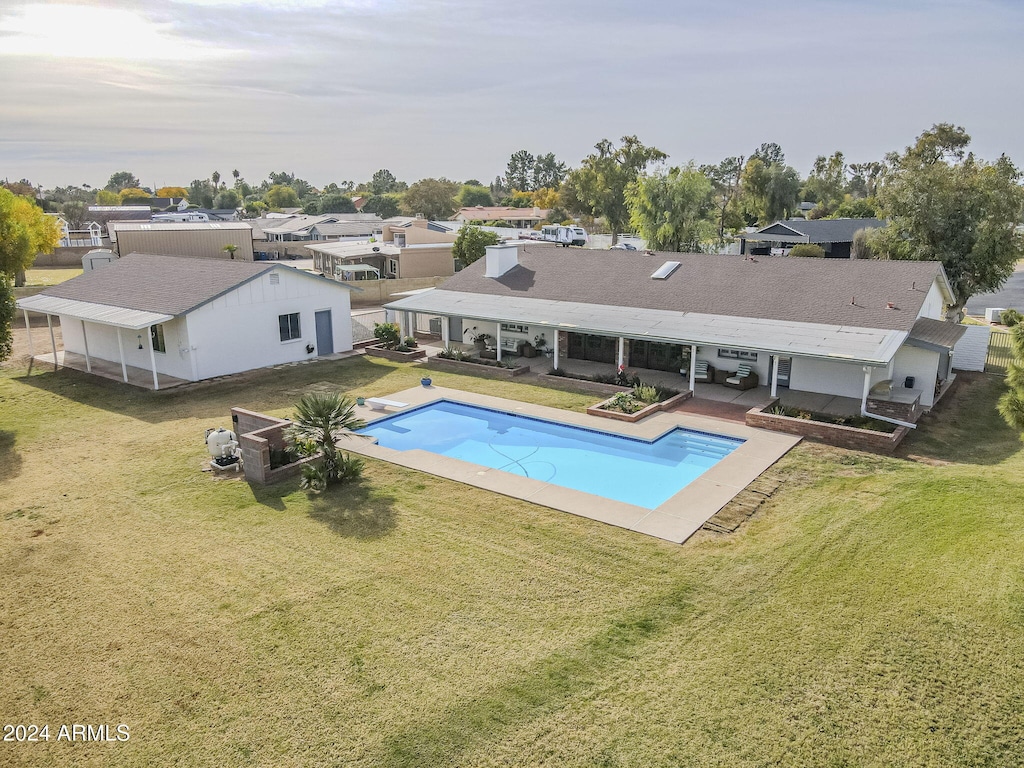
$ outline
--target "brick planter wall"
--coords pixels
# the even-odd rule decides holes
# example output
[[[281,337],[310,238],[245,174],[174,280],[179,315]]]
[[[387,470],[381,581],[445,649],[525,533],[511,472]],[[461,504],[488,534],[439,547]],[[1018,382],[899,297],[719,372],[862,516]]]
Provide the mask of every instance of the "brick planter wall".
[[[522,365],[517,368],[511,369],[500,367],[447,359],[434,356],[427,359],[427,368],[494,379],[508,379],[520,376],[530,371],[530,366]]]
[[[369,356],[373,356],[385,358],[393,361],[406,362],[426,357],[426,351],[421,348],[416,349],[409,352],[401,352],[394,350],[385,349],[379,346],[370,346],[365,348],[365,354]]]
[[[272,484],[299,474],[303,465],[315,460],[317,457],[309,457],[271,470],[270,449],[280,450],[285,447],[284,430],[292,423],[288,420],[282,419],[239,408],[232,408],[232,420],[242,456],[244,474],[247,481],[261,485]]]
[[[922,412],[919,395],[912,403],[904,403],[868,398],[867,407],[869,412],[890,418],[912,423],[916,423]]]
[[[748,426],[762,428],[805,437],[838,447],[887,454],[891,454],[910,430],[905,427],[897,427],[894,433],[887,433],[772,414],[765,412],[775,403],[771,403],[763,408],[754,408],[747,412],[745,421]]]
[[[625,413],[613,410],[607,410],[601,407],[610,402],[613,398],[608,399],[587,408],[587,413],[591,415],[634,423],[654,413],[669,410],[688,398],[692,397],[692,392],[687,390],[664,401],[652,404],[632,414]]]

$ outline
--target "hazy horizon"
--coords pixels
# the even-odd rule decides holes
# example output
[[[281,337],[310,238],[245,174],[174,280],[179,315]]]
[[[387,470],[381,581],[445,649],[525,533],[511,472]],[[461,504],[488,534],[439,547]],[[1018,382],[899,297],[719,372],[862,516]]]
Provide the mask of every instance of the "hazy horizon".
[[[1024,164],[1023,105],[1014,84],[1024,67],[1019,37],[1024,28],[1024,7],[1009,2],[779,3],[734,2],[727,8],[692,2],[523,1],[511,7],[450,0],[291,0],[268,7],[246,0],[91,1],[54,3],[11,0],[0,11],[0,94],[6,107],[0,120],[0,176],[46,186],[88,183],[100,188],[115,171],[130,170],[147,186],[184,185],[217,171],[230,183],[233,168],[254,185],[273,171],[289,171],[319,187],[333,181],[365,181],[382,166],[407,182],[433,176],[491,181],[517,149],[548,153],[575,167],[600,139],[634,135],[668,153],[672,164],[716,162],[729,155],[747,155],[765,140],[780,143],[790,164],[805,176],[816,156],[842,150],[850,162],[873,160],[902,149],[937,121],[960,124],[973,136],[972,151],[989,161],[1004,153]]]

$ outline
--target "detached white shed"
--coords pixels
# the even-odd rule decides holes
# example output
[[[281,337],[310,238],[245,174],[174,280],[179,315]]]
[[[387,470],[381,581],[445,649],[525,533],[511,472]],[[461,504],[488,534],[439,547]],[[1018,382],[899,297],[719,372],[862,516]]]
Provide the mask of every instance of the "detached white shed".
[[[16,303],[25,313],[36,312],[60,318],[65,358],[69,355],[83,357],[86,368],[119,366],[124,381],[129,382],[129,367],[151,371],[154,390],[160,388],[160,376],[193,381],[352,350],[350,286],[275,262],[239,262],[138,254],[132,254]],[[54,361],[59,357],[54,343]]]

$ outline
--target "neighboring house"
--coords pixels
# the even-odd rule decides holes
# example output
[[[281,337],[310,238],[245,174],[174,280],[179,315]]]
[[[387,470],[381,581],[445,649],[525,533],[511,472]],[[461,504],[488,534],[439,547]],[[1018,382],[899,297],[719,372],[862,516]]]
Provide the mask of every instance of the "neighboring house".
[[[135,252],[142,253],[158,253],[199,258],[245,261],[253,261],[253,231],[247,222],[188,221],[184,222],[130,222],[110,222],[108,226],[112,246],[119,256]],[[237,246],[233,253],[223,250],[228,245]]]
[[[740,234],[740,254],[768,255],[774,252],[786,252],[796,244],[807,243],[819,245],[824,249],[826,258],[839,258],[848,259],[851,255],[851,246],[856,232],[862,229],[870,230],[886,226],[886,222],[876,218],[858,219],[821,219],[815,220],[793,219],[777,222],[756,232]]]
[[[518,243],[488,247],[486,256],[437,287],[384,305],[397,314],[404,331],[416,325],[416,312],[449,319],[441,324],[443,343],[465,342],[467,333],[492,335],[498,350],[514,350],[520,342],[544,336],[556,367],[563,356],[615,365],[680,372],[693,390],[695,369],[682,361],[705,360],[720,370],[736,371],[740,363],[749,364],[774,397],[780,387],[859,399],[866,405],[869,390],[887,390],[880,397],[919,399],[920,406],[932,406],[938,386],[951,378],[952,348],[964,327],[943,321],[944,307],[954,301],[943,268],[937,262],[855,260],[832,262],[811,258],[760,259],[723,255],[576,250],[568,252],[550,245]]]
[[[156,389],[159,375],[194,381],[351,350],[350,287],[279,263],[227,261],[132,254],[16,302],[21,310],[60,317],[64,351],[84,358],[87,369],[107,363],[106,369],[120,370],[127,383],[129,367],[150,370]]]
[[[500,206],[475,206],[477,207],[462,208],[449,220],[465,223],[473,221],[478,221],[487,224],[500,221],[507,222],[513,227],[523,229],[530,229],[544,221],[550,212],[548,209],[532,208],[519,208]]]
[[[85,222],[80,229],[70,229],[69,224],[65,218],[59,214],[49,213],[47,215],[56,219],[60,227],[60,238],[57,247],[97,247],[103,244],[102,226],[94,221]]]
[[[325,240],[366,239],[378,232],[383,221],[377,214],[328,214],[318,215],[270,216],[249,221],[255,232],[255,239],[270,242],[300,242]]]
[[[103,206],[96,205],[88,207],[88,218],[107,228],[110,222],[133,221],[147,221],[151,219],[152,211],[148,205],[114,206]]]
[[[326,243],[304,246],[313,256],[314,270],[340,280],[362,279],[366,275],[355,276],[351,265],[369,265],[382,277],[399,278],[445,277],[454,274],[454,261],[451,249],[457,235],[434,223],[421,219],[411,219],[402,223],[383,224],[379,238],[370,241]]]

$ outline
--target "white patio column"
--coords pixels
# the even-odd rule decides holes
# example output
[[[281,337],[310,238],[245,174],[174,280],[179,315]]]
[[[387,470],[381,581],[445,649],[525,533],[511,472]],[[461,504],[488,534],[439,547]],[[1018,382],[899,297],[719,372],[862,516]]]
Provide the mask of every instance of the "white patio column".
[[[769,362],[772,370],[770,394],[772,398],[777,396],[778,380],[778,375],[779,357],[776,355],[770,355]]]
[[[690,350],[689,381],[689,388],[691,392],[695,392],[695,375],[696,367],[697,345],[691,345]]]
[[[871,368],[868,366],[863,366],[864,377],[863,391],[861,405],[861,412],[864,413],[867,409],[867,401],[870,388]]]
[[[123,345],[122,334],[122,330],[121,326],[116,328],[119,353],[119,358],[121,366],[123,379],[124,383],[128,383],[128,377]]]
[[[619,336],[618,341],[618,359],[617,366],[620,370],[624,368],[624,337]]]
[[[450,332],[450,318],[446,316],[441,316],[442,340],[443,346],[447,348],[451,345]]]
[[[501,324],[499,321],[496,325],[496,360],[501,363],[502,357],[501,329]]]
[[[54,371],[58,370],[58,363],[57,352],[51,314],[46,314],[47,320],[54,360]]]
[[[23,310],[27,335],[28,342],[30,353],[30,357],[34,358],[34,346],[32,338],[29,314],[28,309]]]
[[[82,330],[86,364],[87,372],[91,372],[91,362],[88,344],[86,325],[84,320],[80,320]]]
[[[159,390],[158,377],[156,368],[155,349],[153,343],[152,325],[148,329],[147,336],[149,343],[149,348],[151,365],[154,387],[154,391]]]
[[[556,327],[553,332],[554,335],[553,346],[554,353],[553,358],[553,366],[556,371],[559,367],[559,334]]]

